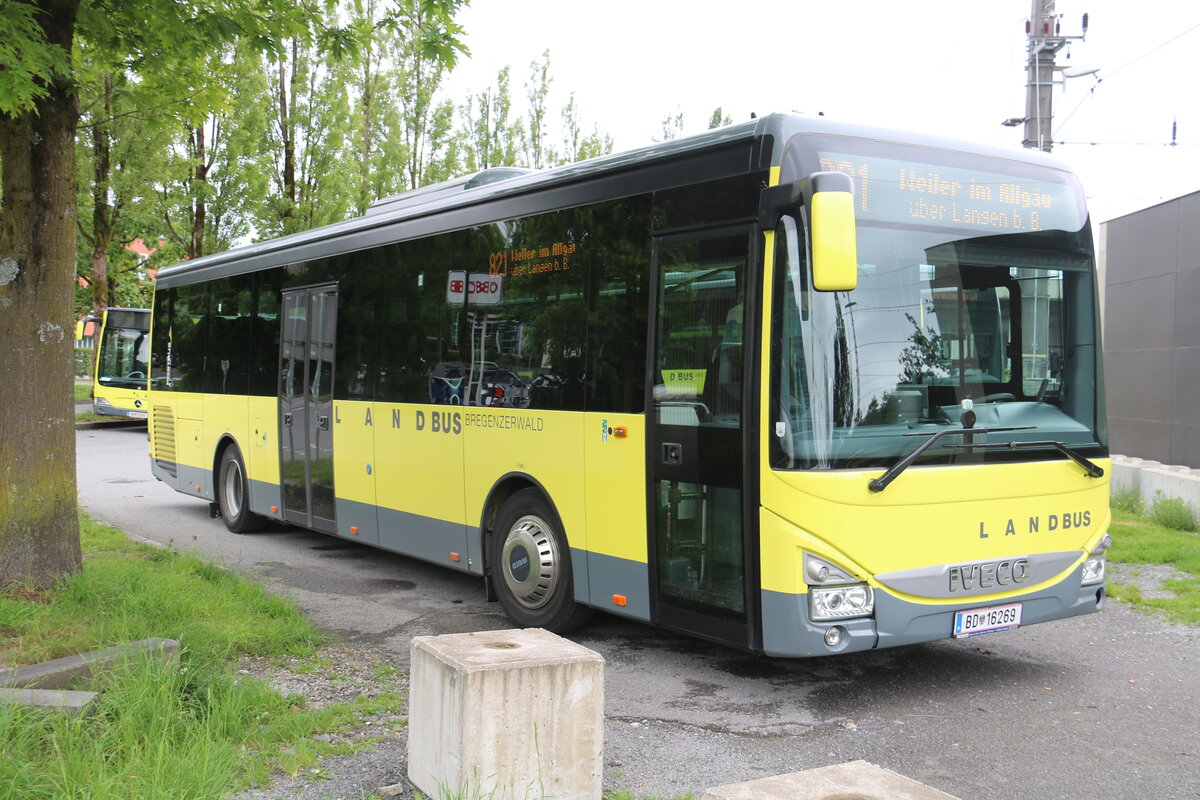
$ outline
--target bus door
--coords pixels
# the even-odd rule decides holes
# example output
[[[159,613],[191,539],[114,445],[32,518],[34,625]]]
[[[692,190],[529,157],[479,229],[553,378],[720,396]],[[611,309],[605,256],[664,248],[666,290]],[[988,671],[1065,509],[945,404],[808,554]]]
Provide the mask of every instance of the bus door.
[[[649,546],[660,624],[745,647],[751,645],[751,592],[757,588],[757,578],[748,573],[744,465],[743,376],[748,365],[743,357],[743,320],[748,319],[747,286],[750,230],[727,228],[702,235],[664,237],[654,242],[656,310],[650,378],[652,418],[649,445],[651,512]]]
[[[336,532],[333,469],[332,405],[337,301],[337,286],[320,286],[283,292],[279,391],[281,467],[284,521],[331,533]]]

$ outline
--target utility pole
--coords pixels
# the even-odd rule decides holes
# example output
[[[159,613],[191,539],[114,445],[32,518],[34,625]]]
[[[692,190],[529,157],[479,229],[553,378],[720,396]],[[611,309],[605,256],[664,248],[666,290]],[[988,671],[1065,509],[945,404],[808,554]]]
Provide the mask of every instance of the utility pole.
[[[1049,152],[1052,146],[1051,130],[1053,81],[1056,54],[1065,44],[1065,40],[1058,37],[1059,23],[1054,14],[1055,0],[1032,0],[1031,16],[1026,26],[1029,40],[1027,69],[1028,73],[1024,147]]]
[[[1024,123],[1024,147],[1049,152],[1052,148],[1053,89],[1055,84],[1056,56],[1072,39],[1082,39],[1086,34],[1088,19],[1084,14],[1082,36],[1064,36],[1061,32],[1061,20],[1055,12],[1055,0],[1032,0],[1031,16],[1026,25],[1028,40],[1028,74],[1026,114],[1024,120],[1013,120],[1006,124]]]

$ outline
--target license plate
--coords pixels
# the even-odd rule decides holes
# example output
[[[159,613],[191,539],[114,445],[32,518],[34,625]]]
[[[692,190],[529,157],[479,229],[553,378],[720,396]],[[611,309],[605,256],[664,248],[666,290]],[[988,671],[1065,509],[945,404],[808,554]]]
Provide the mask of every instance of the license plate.
[[[953,636],[959,638],[1014,629],[1020,625],[1022,609],[1021,602],[1009,605],[990,607],[958,612],[955,614]]]
[[[139,419],[147,419],[147,412],[143,411],[132,411],[128,412],[128,418]]]

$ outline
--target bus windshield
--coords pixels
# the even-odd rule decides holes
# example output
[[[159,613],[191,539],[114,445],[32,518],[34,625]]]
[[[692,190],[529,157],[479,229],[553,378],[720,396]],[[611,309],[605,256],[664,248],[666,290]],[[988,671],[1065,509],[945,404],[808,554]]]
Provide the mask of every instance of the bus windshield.
[[[97,383],[102,386],[133,388],[146,388],[147,383],[149,352],[148,312],[109,311],[101,343],[96,375]]]
[[[816,292],[808,285],[802,221],[785,218],[777,230],[772,397],[774,422],[773,465],[785,469],[889,467],[939,430],[962,427],[964,410],[973,410],[978,428],[1022,428],[989,435],[990,442],[1056,441],[1083,449],[1103,446],[1102,414],[1098,413],[1096,315],[1089,229],[1080,219],[1066,221],[1073,229],[998,233],[979,226],[902,221],[899,215],[876,207],[861,215],[858,227],[859,285],[851,292]],[[1053,448],[969,450],[953,446],[963,439],[952,437],[929,451],[921,463],[1060,458]],[[895,208],[907,211],[927,201],[919,197]]]

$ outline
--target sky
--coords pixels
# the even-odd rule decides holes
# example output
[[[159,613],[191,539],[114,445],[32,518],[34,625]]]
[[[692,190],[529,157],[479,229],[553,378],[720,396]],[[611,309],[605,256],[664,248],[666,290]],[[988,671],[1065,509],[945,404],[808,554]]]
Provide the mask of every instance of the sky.
[[[458,101],[493,84],[498,70],[510,65],[514,113],[523,100],[532,62],[549,49],[551,84],[549,107],[554,118],[573,91],[582,119],[613,138],[617,152],[661,140],[664,117],[683,112],[685,134],[703,131],[717,106],[736,122],[778,111],[820,114],[840,120],[930,133],[1019,149],[1024,127],[1001,127],[1005,119],[1025,116],[1028,0],[742,0],[738,2],[659,0],[474,0],[458,15],[471,56],[461,61],[448,80],[444,95]],[[1082,13],[1090,14],[1086,38],[1058,53],[1059,66],[1100,69],[1094,74],[1065,80],[1054,94],[1054,154],[1080,174],[1095,221],[1103,221],[1200,189],[1200,4],[1175,0],[1057,0],[1064,35],[1080,33]],[[1177,146],[1168,146],[1177,122]]]

